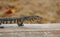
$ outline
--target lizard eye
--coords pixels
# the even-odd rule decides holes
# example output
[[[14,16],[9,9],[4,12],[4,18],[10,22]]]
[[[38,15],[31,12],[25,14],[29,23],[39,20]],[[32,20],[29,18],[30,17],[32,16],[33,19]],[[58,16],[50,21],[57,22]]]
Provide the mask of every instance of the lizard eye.
[[[38,16],[35,17],[38,18],[42,19],[42,17]]]

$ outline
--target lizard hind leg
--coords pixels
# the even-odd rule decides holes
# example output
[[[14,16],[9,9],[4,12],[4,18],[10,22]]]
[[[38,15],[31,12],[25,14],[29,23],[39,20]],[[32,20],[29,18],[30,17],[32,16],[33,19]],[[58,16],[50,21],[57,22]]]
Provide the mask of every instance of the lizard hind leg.
[[[4,28],[4,26],[0,26],[0,28]]]
[[[1,22],[0,24],[1,26]]]

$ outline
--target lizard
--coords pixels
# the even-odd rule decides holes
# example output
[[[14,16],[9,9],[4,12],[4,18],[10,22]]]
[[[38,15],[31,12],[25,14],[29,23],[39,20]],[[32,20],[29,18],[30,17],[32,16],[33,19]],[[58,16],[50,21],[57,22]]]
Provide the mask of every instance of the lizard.
[[[13,22],[18,24],[18,26],[25,26],[23,24],[25,20],[29,20],[38,19],[36,18],[41,19],[42,19],[42,17],[34,15],[31,16],[26,16],[15,18],[17,17],[11,18],[12,17],[8,18],[7,17],[5,18],[0,18],[0,25],[5,23],[8,24],[10,24],[8,23],[12,24],[12,20]],[[9,20],[9,23],[8,22]]]

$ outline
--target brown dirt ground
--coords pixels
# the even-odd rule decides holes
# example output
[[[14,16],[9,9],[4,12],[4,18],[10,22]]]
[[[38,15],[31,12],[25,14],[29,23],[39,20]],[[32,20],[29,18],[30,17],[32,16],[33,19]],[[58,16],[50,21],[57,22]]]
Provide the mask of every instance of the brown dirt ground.
[[[33,15],[37,15],[43,18],[44,19],[39,19],[42,20],[38,22],[41,23],[60,23],[60,0],[0,0],[0,17],[15,17],[26,16]],[[12,9],[13,7],[16,11],[14,13],[10,14],[4,14],[4,10],[7,9]]]

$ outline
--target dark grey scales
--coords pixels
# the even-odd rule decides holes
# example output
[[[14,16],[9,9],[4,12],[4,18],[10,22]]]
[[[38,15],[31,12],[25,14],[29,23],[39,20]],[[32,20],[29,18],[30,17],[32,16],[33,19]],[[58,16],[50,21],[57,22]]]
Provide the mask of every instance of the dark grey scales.
[[[28,20],[26,19],[32,20],[38,18],[42,18],[38,16],[33,15],[35,16],[25,16],[18,18],[14,17],[16,18],[0,18],[0,26],[2,23],[3,25],[5,21],[7,25],[8,24],[9,24],[8,22],[9,20],[11,25],[13,20],[15,24],[17,20],[18,27],[19,26],[23,26],[23,24],[24,20]],[[0,27],[0,28],[4,28],[2,27]]]

